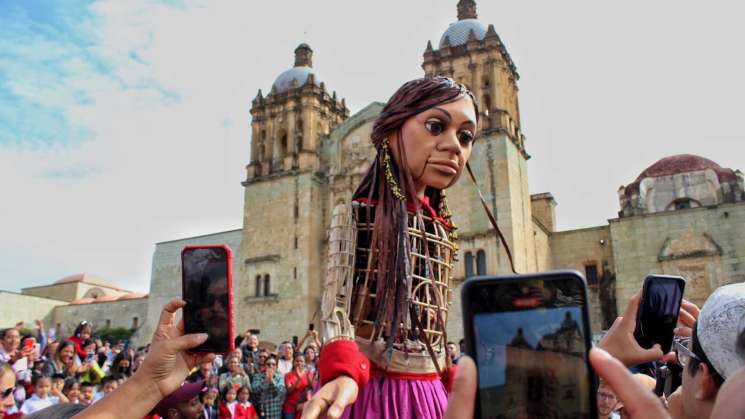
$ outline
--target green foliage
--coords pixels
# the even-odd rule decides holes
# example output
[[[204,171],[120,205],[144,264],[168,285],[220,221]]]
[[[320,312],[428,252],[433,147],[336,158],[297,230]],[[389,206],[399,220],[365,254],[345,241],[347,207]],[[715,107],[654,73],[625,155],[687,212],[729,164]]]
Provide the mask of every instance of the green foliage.
[[[103,340],[109,340],[113,344],[120,340],[125,341],[125,342],[129,341],[135,330],[128,329],[123,327],[114,327],[116,328],[102,329],[98,330],[92,334],[99,337]]]

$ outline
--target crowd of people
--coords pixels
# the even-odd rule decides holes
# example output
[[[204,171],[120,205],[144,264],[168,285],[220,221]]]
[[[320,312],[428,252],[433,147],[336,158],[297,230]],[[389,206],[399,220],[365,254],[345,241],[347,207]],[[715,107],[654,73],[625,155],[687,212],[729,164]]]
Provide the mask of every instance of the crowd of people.
[[[203,342],[205,335],[184,335],[173,323],[173,313],[185,303],[175,299],[165,309],[151,346],[134,348],[121,341],[111,342],[97,338],[89,323],[81,322],[71,336],[57,340],[49,338],[41,322],[36,321],[36,333],[22,335],[20,326],[3,330],[0,348],[0,418],[19,418],[108,417],[210,419],[245,418],[299,419],[319,380],[317,362],[321,344],[317,330],[309,330],[297,344],[283,342],[275,349],[259,341],[258,336],[248,333],[236,338],[236,350],[222,356],[189,353],[188,349]],[[658,346],[649,349],[640,348],[634,337],[639,294],[632,298],[623,317],[619,317],[590,355],[590,361],[600,378],[597,400],[600,419],[631,418],[714,419],[745,418],[745,399],[740,394],[745,382],[745,283],[723,286],[712,294],[701,309],[687,301],[682,304],[673,352],[664,355]],[[475,405],[476,367],[469,356],[461,355],[461,346],[449,341],[448,354],[458,366],[446,418],[471,417]],[[662,365],[680,368],[682,383],[672,394],[655,395]],[[317,417],[313,409],[307,409],[305,417]]]
[[[149,346],[134,348],[123,341],[111,342],[96,336],[90,324],[85,321],[80,322],[72,335],[63,339],[50,338],[41,321],[36,320],[35,334],[22,333],[22,322],[11,328],[4,329],[0,338],[0,377],[15,376],[15,386],[3,388],[0,418],[26,417],[51,406],[62,404],[78,405],[80,410],[99,401],[125,383],[140,367],[148,354]],[[317,355],[321,345],[317,331],[311,330],[295,345],[288,341],[283,342],[273,352],[268,345],[261,345],[257,335],[247,333],[236,338],[235,351],[199,364],[184,382],[192,384],[182,386],[171,400],[165,400],[153,409],[151,418],[173,418],[173,412],[183,411],[175,417],[217,419],[300,418],[300,412],[318,378],[316,367]]]

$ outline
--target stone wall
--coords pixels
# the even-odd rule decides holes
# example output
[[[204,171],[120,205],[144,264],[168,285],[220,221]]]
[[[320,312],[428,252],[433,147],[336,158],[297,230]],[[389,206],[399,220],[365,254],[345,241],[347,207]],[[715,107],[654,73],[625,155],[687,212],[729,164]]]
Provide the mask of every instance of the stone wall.
[[[155,325],[165,304],[171,299],[182,295],[181,276],[181,252],[184,247],[190,245],[228,244],[233,251],[233,289],[234,295],[239,295],[239,291],[243,285],[238,279],[239,257],[239,251],[241,236],[241,230],[234,230],[224,232],[157,243],[153,257],[150,290],[144,324],[134,337],[139,344],[150,342]],[[241,311],[241,306],[236,302],[236,312]]]
[[[320,303],[323,244],[326,229],[322,224],[323,216],[323,199],[321,193],[321,180],[312,172],[289,174],[251,182],[246,187],[244,230],[241,245],[242,281],[253,286],[241,290],[236,301],[246,309],[237,312],[236,323],[239,330],[260,329],[260,340],[278,343],[295,335],[302,336],[311,322],[317,322]],[[270,279],[270,295],[256,295],[256,277],[264,278],[268,275]]]
[[[630,296],[640,289],[645,276],[651,273],[678,274],[687,279],[685,297],[700,306],[716,287],[726,284],[745,281],[745,204],[737,203],[683,210],[679,210],[610,220],[610,227],[617,278],[617,293],[618,309],[622,311]]]
[[[553,269],[574,269],[585,275],[588,266],[596,266],[598,282],[588,284],[588,293],[592,326],[594,332],[605,329],[613,319],[605,318],[602,311],[601,286],[601,277],[611,278],[613,274],[613,246],[610,239],[610,230],[608,226],[601,226],[588,228],[551,233],[550,242]]]
[[[43,320],[46,328],[54,327],[54,320],[53,311],[55,307],[65,305],[65,301],[51,299],[34,296],[15,293],[7,291],[0,291],[0,329],[11,327],[15,325],[18,321],[24,321],[24,327],[33,328],[33,321],[39,319]]]
[[[105,302],[96,302],[84,304],[76,304],[59,306],[54,309],[54,325],[59,324],[63,335],[70,335],[80,321],[85,320],[92,324],[94,331],[106,328],[115,328],[138,329],[142,328],[148,313],[148,297],[143,298]]]

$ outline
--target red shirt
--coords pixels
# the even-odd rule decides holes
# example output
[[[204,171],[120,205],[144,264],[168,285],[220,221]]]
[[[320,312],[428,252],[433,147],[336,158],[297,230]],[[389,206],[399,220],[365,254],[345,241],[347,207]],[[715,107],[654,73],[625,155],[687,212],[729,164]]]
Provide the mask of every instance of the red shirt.
[[[298,404],[303,393],[312,383],[312,377],[310,372],[305,371],[299,375],[294,369],[284,376],[285,381],[285,386],[288,391],[285,402],[283,406],[283,412],[288,413],[295,413],[297,404]],[[290,386],[293,386],[293,390],[289,392]]]

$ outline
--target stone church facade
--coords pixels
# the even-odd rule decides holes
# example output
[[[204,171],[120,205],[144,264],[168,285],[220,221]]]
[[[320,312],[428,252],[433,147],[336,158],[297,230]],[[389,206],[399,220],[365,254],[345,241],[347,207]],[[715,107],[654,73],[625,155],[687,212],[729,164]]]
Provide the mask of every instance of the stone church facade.
[[[423,76],[447,75],[469,86],[480,103],[479,133],[470,161],[481,190],[509,244],[518,272],[537,272],[561,268],[577,269],[588,276],[594,331],[606,328],[649,272],[680,274],[689,279],[686,295],[700,304],[717,285],[745,280],[745,199],[742,173],[719,167],[716,163],[694,156],[673,156],[650,167],[638,179],[619,191],[620,213],[606,225],[569,231],[555,232],[555,201],[551,193],[529,194],[527,164],[530,157],[521,126],[517,83],[520,75],[494,27],[478,20],[474,0],[458,1],[458,20],[446,29],[436,48],[428,42],[422,59]],[[345,103],[313,71],[313,50],[303,43],[295,51],[294,66],[279,75],[265,96],[260,89],[252,103],[251,150],[243,184],[245,197],[242,229],[156,244],[153,263],[147,322],[139,337],[146,341],[165,301],[180,294],[179,249],[188,244],[229,243],[233,249],[237,331],[256,329],[262,340],[275,343],[304,334],[310,323],[318,324],[326,255],[326,231],[334,205],[348,201],[375,154],[369,138],[373,122],[384,105],[375,101],[352,116]],[[454,268],[455,287],[448,325],[449,336],[458,340],[462,335],[459,297],[461,284],[468,275],[509,273],[507,258],[481,206],[476,187],[465,176],[446,194],[459,234],[460,257]]]

